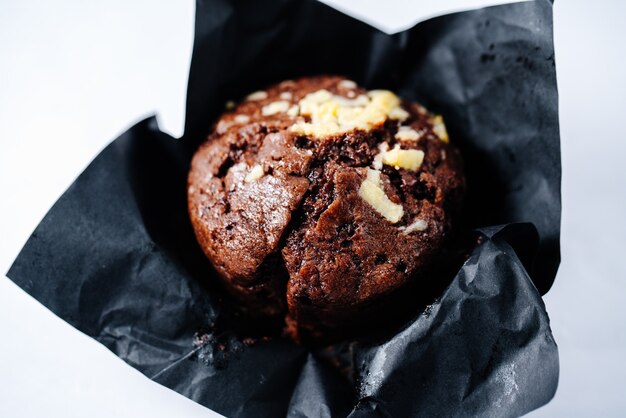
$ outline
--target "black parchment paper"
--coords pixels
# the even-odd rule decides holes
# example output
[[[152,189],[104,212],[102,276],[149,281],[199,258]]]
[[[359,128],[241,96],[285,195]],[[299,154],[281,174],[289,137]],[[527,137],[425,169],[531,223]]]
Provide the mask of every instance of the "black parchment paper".
[[[228,417],[517,416],[545,404],[555,393],[558,377],[558,355],[541,295],[550,288],[559,264],[560,158],[552,28],[552,4],[546,0],[505,5],[433,18],[399,34],[388,35],[315,1],[230,2],[223,0],[197,1],[196,34],[188,90],[186,132],[181,140],[160,132],[154,118],[142,121],[109,145],[76,180],[37,227],[8,273],[12,280],[63,319],[105,345],[124,360],[152,379]],[[466,219],[481,239],[440,299],[386,341],[345,343],[334,347],[341,366],[329,359],[328,350],[309,350],[280,337],[247,345],[229,328],[212,331],[229,314],[211,277],[213,273],[195,241],[186,213],[185,179],[191,155],[227,101],[278,80],[319,73],[342,73],[371,88],[390,88],[445,115],[453,142],[463,150],[469,184]]]

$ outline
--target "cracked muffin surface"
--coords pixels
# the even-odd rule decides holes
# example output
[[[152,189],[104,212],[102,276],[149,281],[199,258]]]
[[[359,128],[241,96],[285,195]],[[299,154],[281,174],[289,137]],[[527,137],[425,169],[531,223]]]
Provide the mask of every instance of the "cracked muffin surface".
[[[286,81],[251,94],[223,114],[193,158],[188,179],[188,202],[190,217],[198,242],[226,286],[248,310],[263,316],[286,316],[287,328],[293,339],[314,338],[341,331],[374,315],[380,316],[393,293],[400,291],[409,283],[428,279],[423,273],[441,249],[460,205],[465,185],[459,153],[450,143],[441,117],[430,113],[419,104],[403,101],[387,90],[365,90],[349,80],[336,76],[319,76]]]

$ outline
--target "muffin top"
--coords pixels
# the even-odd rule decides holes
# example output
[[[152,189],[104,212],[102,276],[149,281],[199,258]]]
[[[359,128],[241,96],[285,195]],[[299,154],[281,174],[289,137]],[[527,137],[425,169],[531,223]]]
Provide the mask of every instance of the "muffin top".
[[[299,306],[315,306],[321,309],[357,307],[399,288],[427,266],[441,247],[459,205],[465,185],[459,153],[450,143],[442,118],[429,112],[419,104],[403,101],[390,91],[365,89],[340,76],[318,76],[285,81],[249,95],[237,105],[230,102],[205,142],[194,155],[188,180],[188,201],[191,220],[201,247],[223,280],[237,289],[250,289],[267,283],[267,263],[287,272],[280,298],[286,298],[290,315],[297,317]]]

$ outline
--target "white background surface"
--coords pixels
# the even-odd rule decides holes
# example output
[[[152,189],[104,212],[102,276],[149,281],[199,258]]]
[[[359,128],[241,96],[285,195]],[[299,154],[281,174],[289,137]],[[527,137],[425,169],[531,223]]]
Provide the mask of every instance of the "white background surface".
[[[103,146],[136,121],[156,111],[162,128],[178,137],[182,132],[186,81],[193,36],[194,1],[166,1],[110,0],[106,2],[0,0],[0,271],[4,274],[40,218]],[[626,108],[625,9],[621,1],[560,0],[555,4],[555,43],[560,102],[563,172],[562,264],[555,285],[545,298],[562,361],[559,390],[551,403],[530,415],[535,417],[586,416],[626,416],[626,262],[626,168],[625,112]],[[0,417],[214,417],[208,410],[145,378],[96,342],[70,327],[5,278],[0,276]],[[433,16],[440,10],[452,10],[478,3],[465,1],[333,0],[334,4],[386,30],[395,31],[411,26],[420,16]]]

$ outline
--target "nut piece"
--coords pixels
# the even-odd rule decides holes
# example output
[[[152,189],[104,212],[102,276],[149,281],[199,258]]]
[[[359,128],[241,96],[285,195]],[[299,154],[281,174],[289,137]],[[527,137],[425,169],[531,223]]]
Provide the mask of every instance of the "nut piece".
[[[266,99],[268,97],[268,93],[265,91],[257,91],[250,94],[246,97],[246,100],[251,101],[257,101]]]
[[[270,116],[279,113],[285,113],[289,108],[291,104],[287,101],[277,101],[270,103],[262,108],[262,115],[266,116]]]
[[[252,168],[248,174],[246,175],[245,180],[246,183],[258,180],[264,176],[264,172],[263,167],[259,164],[255,164]]]
[[[396,223],[404,216],[403,206],[392,202],[384,192],[382,182],[380,178],[380,171],[376,170],[368,169],[367,177],[362,183],[359,189],[359,196],[372,207],[381,215],[391,223]]]
[[[418,140],[421,138],[421,134],[410,127],[408,126],[400,126],[396,134],[395,133],[395,138],[402,141]]]
[[[412,149],[408,150],[402,150],[398,144],[396,144],[393,149],[384,153],[382,159],[383,164],[394,166],[396,169],[403,168],[410,170],[415,171],[421,166],[424,158],[424,152],[420,150],[416,150]]]
[[[433,117],[431,121],[433,125],[433,132],[444,142],[448,143],[449,139],[446,127],[444,123],[443,118],[441,115],[437,115]]]
[[[404,235],[408,235],[414,232],[420,232],[425,231],[428,227],[428,222],[422,219],[416,219],[414,222],[409,225],[405,227],[400,227],[398,228],[402,231]]]
[[[368,132],[374,128],[381,125],[388,119],[406,119],[408,113],[400,107],[400,99],[390,91],[384,90],[370,90],[367,95],[360,95],[353,99],[335,95],[327,90],[323,89],[306,95],[299,103],[301,115],[310,116],[312,122],[302,122],[294,124],[290,129],[294,132],[315,137],[322,137],[345,133],[357,129]]]

